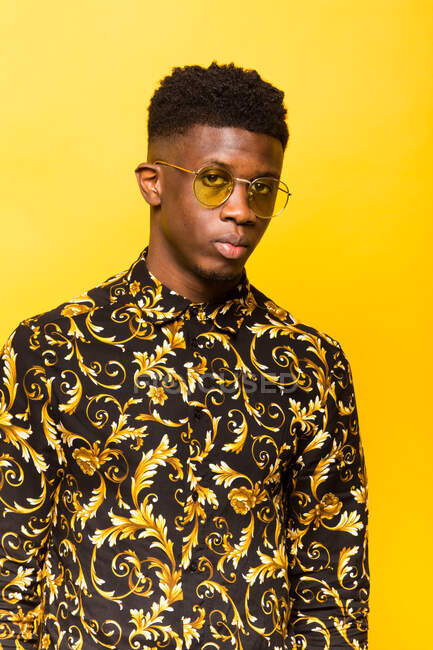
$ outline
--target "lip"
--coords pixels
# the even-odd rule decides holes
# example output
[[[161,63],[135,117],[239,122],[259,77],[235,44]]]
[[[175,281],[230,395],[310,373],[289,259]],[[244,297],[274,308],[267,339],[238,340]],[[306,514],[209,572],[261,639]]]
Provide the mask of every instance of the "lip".
[[[222,256],[228,259],[237,259],[243,256],[247,248],[245,245],[239,245],[241,246],[234,245],[229,242],[225,242],[218,240],[213,243]]]
[[[233,246],[238,247],[240,246],[247,247],[249,246],[249,242],[247,238],[242,236],[235,233],[225,233],[218,237],[215,241],[218,242],[229,243]]]

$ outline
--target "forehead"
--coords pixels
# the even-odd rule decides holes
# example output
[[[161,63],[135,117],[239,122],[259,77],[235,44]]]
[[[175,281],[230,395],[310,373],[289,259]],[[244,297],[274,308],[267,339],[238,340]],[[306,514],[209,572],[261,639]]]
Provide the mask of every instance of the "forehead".
[[[188,166],[196,170],[208,162],[220,162],[228,167],[238,174],[252,175],[265,173],[280,174],[283,161],[283,149],[280,141],[273,137],[262,133],[255,133],[238,127],[215,127],[207,125],[195,125],[183,134],[175,136],[166,142],[165,155],[171,157],[167,161]]]

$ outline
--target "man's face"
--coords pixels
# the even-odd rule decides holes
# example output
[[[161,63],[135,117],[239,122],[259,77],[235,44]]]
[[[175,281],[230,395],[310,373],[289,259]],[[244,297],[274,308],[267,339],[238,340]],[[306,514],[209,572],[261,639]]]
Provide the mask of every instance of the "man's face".
[[[232,194],[222,205],[214,208],[206,208],[196,198],[193,189],[194,175],[167,166],[157,165],[154,183],[160,203],[153,203],[151,222],[150,246],[156,246],[167,263],[172,262],[187,273],[210,280],[233,280],[239,277],[246,262],[269,225],[270,219],[259,218],[250,210],[247,200],[248,184],[236,181]],[[264,176],[280,177],[283,158],[283,150],[280,142],[271,136],[255,133],[239,128],[228,127],[218,128],[205,125],[196,125],[182,135],[158,140],[152,146],[150,162],[161,160],[195,171],[208,164],[217,165],[229,170],[233,176],[249,180]],[[244,244],[239,251],[217,241],[228,235],[240,236]]]

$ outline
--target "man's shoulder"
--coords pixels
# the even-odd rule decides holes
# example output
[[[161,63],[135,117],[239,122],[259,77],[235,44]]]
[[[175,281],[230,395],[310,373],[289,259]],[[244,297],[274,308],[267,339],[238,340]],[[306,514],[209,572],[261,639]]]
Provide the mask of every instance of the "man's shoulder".
[[[251,285],[252,302],[254,303],[254,319],[256,323],[252,327],[257,331],[268,330],[270,338],[286,340],[289,344],[307,348],[312,345],[315,350],[323,349],[331,355],[344,354],[340,342],[328,333],[311,324],[298,319],[293,313],[270,297],[265,294],[256,287]]]
[[[126,278],[128,269],[109,277],[86,291],[67,300],[48,310],[29,316],[20,321],[13,333],[17,339],[17,333],[24,331],[41,333],[47,335],[46,327],[51,326],[49,331],[53,332],[57,329],[65,334],[72,333],[71,321],[84,320],[90,312],[106,309],[110,310],[122,297],[127,295],[127,283]]]

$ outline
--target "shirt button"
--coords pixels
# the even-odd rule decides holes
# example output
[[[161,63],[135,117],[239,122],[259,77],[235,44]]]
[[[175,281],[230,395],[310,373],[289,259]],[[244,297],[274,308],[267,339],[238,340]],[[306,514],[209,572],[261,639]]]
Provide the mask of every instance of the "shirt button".
[[[198,499],[198,495],[199,497],[197,490],[194,490],[192,493],[192,498],[195,503]]]
[[[192,560],[189,565],[189,570],[193,572],[197,570],[197,562],[194,560]]]

